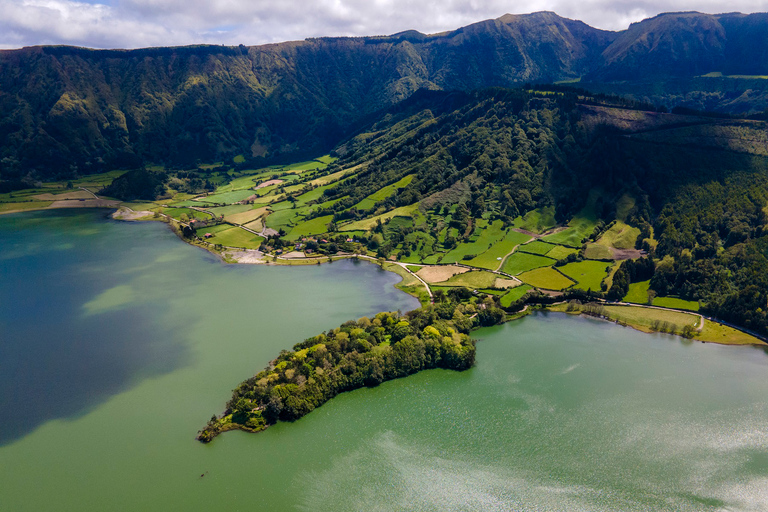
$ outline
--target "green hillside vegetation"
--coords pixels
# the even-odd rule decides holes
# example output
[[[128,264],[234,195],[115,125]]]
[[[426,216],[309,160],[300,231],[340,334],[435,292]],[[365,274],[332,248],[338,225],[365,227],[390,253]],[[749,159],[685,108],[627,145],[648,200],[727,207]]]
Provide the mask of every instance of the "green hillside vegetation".
[[[548,252],[545,255],[556,260],[561,260],[566,258],[569,256],[578,252],[576,249],[563,246],[555,246]]]
[[[619,221],[615,221],[613,225],[600,236],[596,243],[608,247],[613,247],[619,249],[634,249],[636,241],[641,232],[639,228],[629,226],[623,222]]]

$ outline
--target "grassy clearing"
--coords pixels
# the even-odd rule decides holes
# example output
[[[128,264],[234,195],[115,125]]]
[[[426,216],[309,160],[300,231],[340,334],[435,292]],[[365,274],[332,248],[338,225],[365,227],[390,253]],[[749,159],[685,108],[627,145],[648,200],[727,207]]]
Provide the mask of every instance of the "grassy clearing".
[[[514,249],[514,247],[530,239],[530,236],[511,230],[506,233],[501,241],[495,243],[486,251],[477,257],[465,262],[466,264],[477,267],[493,270],[497,269],[502,262],[502,259]]]
[[[532,287],[526,284],[522,284],[512,289],[505,294],[500,300],[502,307],[508,307],[514,302],[515,302],[524,296]]]
[[[697,326],[699,321],[698,315],[680,312],[657,309],[632,306],[605,306],[605,309],[611,319],[620,321],[631,325],[647,332],[655,332],[650,328],[657,322],[663,323],[666,322],[670,326],[674,326],[679,333],[685,325]]]
[[[562,273],[579,283],[574,287],[586,290],[600,291],[602,281],[607,275],[611,265],[604,262],[590,261],[586,261],[570,263],[558,268]]]
[[[650,280],[634,283],[629,284],[629,290],[626,296],[622,300],[625,302],[640,304],[648,304],[648,292]]]
[[[545,255],[552,250],[557,246],[543,242],[539,240],[534,240],[534,241],[520,246],[517,251],[520,251],[538,255]]]
[[[554,208],[549,207],[529,211],[525,216],[516,218],[514,222],[514,227],[537,233],[541,233],[553,227],[557,224],[554,218]]]
[[[293,227],[300,214],[299,209],[286,209],[284,210],[274,211],[267,216],[265,221],[267,226],[272,229],[278,230],[282,228],[287,231]]]
[[[616,202],[616,218],[625,223],[630,212],[636,205],[636,200],[631,195],[625,194]]]
[[[372,208],[376,203],[385,200],[391,196],[399,189],[407,187],[413,179],[414,175],[408,175],[393,184],[386,186],[370,195],[359,202],[354,208],[365,210]]]
[[[572,285],[572,281],[557,271],[550,267],[544,267],[526,272],[518,276],[521,281],[535,287],[550,290],[561,290]]]
[[[739,330],[720,324],[705,319],[704,327],[700,333],[694,338],[698,340],[723,344],[740,345],[754,344],[766,346],[761,340]]]
[[[479,271],[471,271],[464,273],[458,274],[443,282],[437,283],[442,286],[462,286],[468,288],[475,289],[488,288],[493,287],[497,276],[491,272]]]
[[[700,304],[696,301],[689,301],[675,297],[671,297],[656,297],[653,301],[652,305],[656,306],[693,311],[698,311]]]
[[[595,244],[587,244],[586,248],[584,252],[584,256],[588,259],[595,260],[604,260],[613,259],[614,255],[612,250],[607,246]]]
[[[543,240],[556,244],[565,245],[571,247],[580,247],[582,244],[582,240],[592,234],[596,225],[596,218],[586,207],[582,212],[573,218],[569,223],[566,229],[556,233],[543,237]]]
[[[35,199],[43,201],[72,200],[81,199],[93,199],[93,195],[86,191],[80,190],[76,190],[72,191],[60,193],[45,193],[32,196],[34,200]]]
[[[463,262],[465,256],[476,256],[485,252],[495,243],[504,237],[504,233],[502,230],[503,222],[498,220],[489,225],[483,225],[486,221],[479,221],[476,229],[470,238],[471,242],[467,243],[461,243],[444,256],[442,262],[449,263]]]
[[[52,203],[52,201],[28,201],[24,202],[0,202],[0,212],[7,212],[40,209],[49,207]]]
[[[418,217],[418,203],[413,204],[408,206],[400,207],[380,215],[366,219],[355,221],[339,227],[339,231],[355,231],[357,230],[366,231],[376,226],[378,219],[382,222],[397,216],[408,217]]]
[[[216,235],[212,238],[207,240],[211,243],[220,244],[225,246],[252,249],[258,249],[265,239],[238,227],[229,227],[231,228],[215,232],[208,228],[204,228],[199,231],[212,232]]]
[[[576,249],[558,245],[553,247],[545,256],[558,260],[567,258],[570,254],[574,254],[579,251]]]
[[[556,262],[553,259],[538,255],[520,252],[515,252],[507,258],[504,263],[502,271],[508,274],[515,275],[538,268],[551,266]]]
[[[231,225],[222,223],[224,224],[219,224],[211,226],[203,227],[196,230],[197,237],[203,237],[207,233],[215,234],[234,228]],[[218,243],[217,241],[213,243]]]
[[[600,238],[596,242],[598,245],[620,249],[634,249],[637,238],[640,234],[640,229],[630,226],[618,220],[611,228],[604,232]]]

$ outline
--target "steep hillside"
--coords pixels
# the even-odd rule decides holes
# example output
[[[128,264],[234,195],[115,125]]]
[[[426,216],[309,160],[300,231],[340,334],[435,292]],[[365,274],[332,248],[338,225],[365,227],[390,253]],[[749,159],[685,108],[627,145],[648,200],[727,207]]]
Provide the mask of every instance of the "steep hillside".
[[[352,38],[324,38],[252,47],[196,46],[125,51],[56,47],[38,47],[0,52],[0,179],[9,180],[71,176],[150,163],[173,165],[229,160],[238,155],[256,161],[319,155],[356,130],[365,117],[406,98],[419,89],[467,90],[529,82],[588,79],[597,88],[595,81],[625,80],[617,86],[642,98],[737,111],[761,110],[765,102],[764,80],[737,83],[725,78],[702,96],[690,98],[692,84],[646,92],[648,76],[657,79],[717,72],[756,75],[766,72],[765,35],[768,25],[765,15],[707,15],[692,13],[662,15],[633,25],[626,32],[607,32],[546,12],[523,15],[507,15],[442,34],[426,35],[413,31],[382,37]]]

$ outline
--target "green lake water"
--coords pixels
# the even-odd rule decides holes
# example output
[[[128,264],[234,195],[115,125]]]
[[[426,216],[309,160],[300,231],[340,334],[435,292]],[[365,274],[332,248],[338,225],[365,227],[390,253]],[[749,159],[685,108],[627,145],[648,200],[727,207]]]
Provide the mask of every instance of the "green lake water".
[[[0,216],[0,511],[134,510],[299,510],[328,511],[454,510],[527,511],[768,510],[768,357],[762,348],[703,345],[663,335],[649,335],[591,319],[539,314],[503,326],[480,330],[476,367],[462,373],[435,370],[339,396],[296,423],[277,425],[258,435],[229,432],[204,446],[193,438],[212,413],[221,411],[234,385],[263,368],[280,350],[343,321],[384,310],[411,310],[418,302],[392,287],[400,278],[368,264],[340,260],[330,265],[289,268],[222,264],[210,254],[182,243],[160,223],[122,223],[106,219],[102,211],[63,211]]]

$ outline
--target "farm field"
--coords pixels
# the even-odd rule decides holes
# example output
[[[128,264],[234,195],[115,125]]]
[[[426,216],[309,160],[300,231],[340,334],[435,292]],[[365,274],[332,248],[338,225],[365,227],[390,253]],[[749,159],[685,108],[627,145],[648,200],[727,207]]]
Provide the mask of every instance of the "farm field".
[[[296,226],[289,230],[286,239],[293,240],[300,238],[298,237],[324,233],[328,231],[327,225],[333,220],[333,216],[316,217],[308,221],[299,222]]]
[[[538,268],[551,266],[556,262],[553,259],[538,255],[521,252],[515,252],[508,257],[504,263],[502,271],[508,274],[515,275]]]
[[[558,268],[563,273],[578,283],[575,288],[586,290],[601,291],[601,281],[607,276],[608,271],[607,269],[612,265],[604,262],[584,260],[586,261],[569,263]]]
[[[573,248],[557,245],[552,248],[545,256],[558,260],[567,258],[570,254],[574,254],[578,252],[578,250]]]
[[[501,305],[504,307],[508,307],[514,302],[515,302],[524,296],[532,287],[526,284],[522,284],[508,291],[500,300]]]
[[[550,252],[558,246],[537,240],[535,240],[519,247],[518,251],[520,251],[543,256]]]
[[[261,208],[251,209],[237,213],[232,214],[225,216],[224,220],[231,223],[236,224],[247,224],[253,221],[266,214],[270,210],[266,207],[259,207]]]
[[[215,237],[207,240],[212,243],[219,244],[230,247],[235,247],[251,249],[258,249],[265,239],[238,227],[231,227],[215,233]],[[208,231],[204,229],[200,231],[212,232],[209,228]]]
[[[603,233],[596,242],[596,244],[608,247],[613,247],[619,249],[634,249],[637,238],[641,233],[639,228],[632,227],[620,221],[615,221],[614,225]]]
[[[699,316],[687,313],[650,308],[627,306],[605,306],[605,310],[609,314],[610,318],[621,321],[640,327],[645,328],[643,330],[652,331],[651,327],[657,322],[661,323],[666,322],[670,326],[674,326],[679,333],[685,325],[698,326]]]
[[[502,262],[501,259],[512,251],[514,247],[530,239],[530,236],[514,231],[510,230],[505,234],[503,239],[493,244],[489,249],[478,256],[464,263],[473,266],[493,270],[497,269]]]
[[[497,276],[497,275],[490,272],[480,271],[471,271],[465,273],[457,274],[445,281],[437,283],[440,286],[462,286],[473,289],[488,288],[494,286]]]
[[[557,271],[550,267],[544,267],[529,271],[519,275],[518,278],[525,283],[535,287],[550,290],[561,290],[572,285],[572,281]]]

